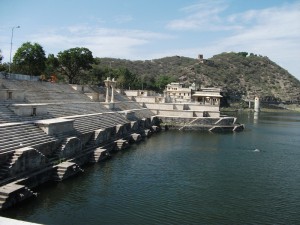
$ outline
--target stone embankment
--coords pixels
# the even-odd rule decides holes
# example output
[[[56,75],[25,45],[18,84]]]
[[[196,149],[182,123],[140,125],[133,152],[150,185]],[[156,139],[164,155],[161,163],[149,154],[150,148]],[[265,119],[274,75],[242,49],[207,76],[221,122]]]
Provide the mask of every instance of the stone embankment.
[[[0,79],[0,210],[8,208],[36,195],[33,190],[40,185],[49,182],[59,182],[84,172],[83,166],[99,162],[113,156],[114,152],[121,151],[128,148],[130,144],[139,142],[161,130],[162,125],[167,129],[192,130],[202,130],[215,132],[232,131],[239,131],[243,129],[243,125],[237,124],[234,117],[221,117],[217,106],[211,107],[207,110],[200,110],[201,105],[189,104],[168,104],[147,104],[148,108],[114,92],[115,101],[103,102],[105,95],[102,90],[80,85],[75,86],[55,84],[44,82],[35,82]],[[110,93],[112,97],[112,89]]]
[[[208,131],[213,132],[231,132],[235,131],[236,132],[244,130],[244,125],[236,122],[236,118],[234,117],[220,117],[216,118],[210,117],[190,117],[160,116],[158,115],[159,119],[162,121],[161,125],[162,127],[166,127],[167,129],[182,130]]]
[[[30,123],[23,124],[22,129],[29,129],[33,136],[27,142],[24,138],[23,143],[28,145],[28,147],[12,145],[6,144],[0,153],[0,163],[1,167],[0,172],[0,209],[5,209],[36,195],[32,190],[36,187],[46,182],[53,181],[59,182],[80,173],[84,173],[82,166],[87,164],[96,163],[106,159],[112,156],[114,152],[123,150],[128,148],[130,144],[139,142],[150,136],[154,133],[160,131],[160,120],[154,116],[133,121],[128,120],[119,113],[100,113],[100,114],[88,116],[78,116],[67,122],[72,124],[71,129],[64,119],[57,120],[35,121],[34,124]],[[31,132],[39,129],[38,126],[45,126],[46,123],[48,129],[42,128],[47,134],[44,133],[44,137],[48,137],[48,139],[40,137],[42,132]],[[6,141],[12,139],[11,143],[13,143],[13,130],[4,137]],[[55,129],[61,129],[60,133],[56,131],[55,135],[49,134]],[[15,132],[15,140],[19,134]],[[39,140],[33,141],[35,136]],[[6,131],[1,131],[3,135]],[[21,136],[23,132],[18,132]],[[35,142],[35,145],[30,144]]]

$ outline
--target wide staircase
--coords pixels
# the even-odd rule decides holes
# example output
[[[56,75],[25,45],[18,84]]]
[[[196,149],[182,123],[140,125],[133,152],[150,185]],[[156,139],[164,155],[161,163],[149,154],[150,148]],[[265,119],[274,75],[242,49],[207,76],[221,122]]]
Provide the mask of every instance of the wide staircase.
[[[0,102],[0,124],[5,123],[17,122],[20,121],[21,118],[17,115],[11,110],[8,107],[7,103]]]
[[[93,102],[89,103],[83,102],[77,102],[79,103],[75,103],[55,104],[50,104],[46,107],[48,107],[49,114],[53,115],[55,117],[63,117],[68,116],[79,115],[90,114],[108,112],[112,110],[109,110],[100,103],[98,102]]]
[[[152,111],[146,108],[145,108],[138,110],[134,110],[135,114],[136,121],[137,119],[150,118],[155,115]]]
[[[4,125],[0,125],[0,153],[5,153],[10,152],[23,147],[35,147],[43,144],[55,142],[57,140],[56,139],[46,134],[39,128],[38,127],[31,123],[16,123],[14,124]]]
[[[115,109],[113,110],[118,111],[128,110],[135,109],[143,109],[143,108],[139,103],[132,101],[120,101],[115,103]]]
[[[53,103],[70,102],[91,102],[90,98],[84,94],[73,89],[70,85],[66,84],[55,84],[47,82],[34,82],[28,81],[10,80],[2,79],[1,81],[4,88],[8,89],[25,90],[25,101],[32,103],[48,103],[55,102]]]
[[[72,119],[75,119],[74,123],[74,127],[78,133],[86,133],[94,131],[99,129],[103,129],[115,126],[120,124],[129,123],[130,121],[128,120],[122,115],[118,113],[102,113],[104,114],[99,114],[87,116],[72,117]]]

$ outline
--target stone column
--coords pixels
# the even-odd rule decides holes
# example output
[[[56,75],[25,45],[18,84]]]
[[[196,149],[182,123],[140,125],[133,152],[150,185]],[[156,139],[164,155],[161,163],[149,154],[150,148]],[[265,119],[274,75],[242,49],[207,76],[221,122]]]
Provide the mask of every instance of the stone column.
[[[254,102],[254,110],[255,112],[259,112],[260,110],[260,102],[259,97],[256,96]]]
[[[106,98],[105,102],[108,103],[109,101],[109,90],[111,82],[110,77],[106,77],[108,78],[105,80],[104,80],[106,88]]]
[[[111,88],[112,86],[111,100],[110,102],[113,103],[114,101],[114,91],[116,83],[115,79],[113,78],[111,82],[110,81]]]

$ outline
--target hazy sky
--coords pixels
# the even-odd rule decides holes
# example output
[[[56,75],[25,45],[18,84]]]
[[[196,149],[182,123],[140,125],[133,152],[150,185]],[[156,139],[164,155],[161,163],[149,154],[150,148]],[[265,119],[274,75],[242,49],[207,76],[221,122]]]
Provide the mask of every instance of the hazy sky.
[[[39,43],[44,49],[47,56],[50,52],[54,54],[75,47],[86,47],[92,51],[94,57],[111,57],[138,60],[153,59],[168,56],[178,55],[196,58],[198,54],[203,54],[206,59],[222,52],[244,51],[266,56],[280,65],[300,80],[300,0],[162,0],[25,0],[0,0],[0,46],[5,62],[9,61],[12,27],[20,25],[20,29],[14,29],[13,48],[12,53],[26,41]]]

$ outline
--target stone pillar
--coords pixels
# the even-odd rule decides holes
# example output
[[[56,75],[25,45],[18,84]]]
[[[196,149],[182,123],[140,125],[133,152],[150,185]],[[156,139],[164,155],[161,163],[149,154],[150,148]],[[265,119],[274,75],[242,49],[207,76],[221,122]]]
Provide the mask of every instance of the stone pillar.
[[[260,110],[260,104],[259,97],[256,96],[254,102],[254,110],[255,112],[259,112]]]
[[[106,88],[106,98],[105,102],[108,103],[109,101],[109,90],[111,82],[110,77],[106,77],[108,78],[105,80],[104,80]]]
[[[110,83],[112,90],[111,97],[111,101],[109,102],[113,103],[114,101],[114,93],[116,82],[114,78],[113,78],[111,82]]]

